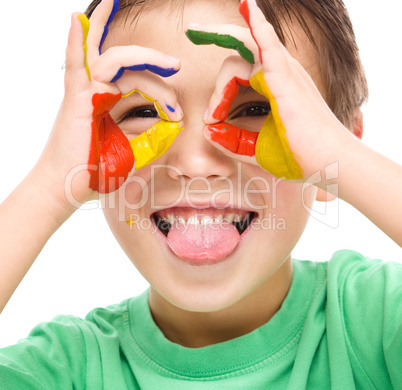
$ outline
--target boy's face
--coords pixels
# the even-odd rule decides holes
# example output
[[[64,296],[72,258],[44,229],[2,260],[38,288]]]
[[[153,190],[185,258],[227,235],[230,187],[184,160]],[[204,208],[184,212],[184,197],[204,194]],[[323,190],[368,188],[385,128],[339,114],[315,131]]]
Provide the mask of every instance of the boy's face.
[[[221,2],[197,0],[186,3],[181,21],[181,11],[174,5],[160,6],[141,15],[137,25],[128,23],[123,28],[123,19],[117,19],[111,30],[104,47],[123,45],[137,45],[155,49],[181,60],[181,71],[163,81],[173,88],[184,113],[183,129],[169,150],[152,164],[140,170],[117,192],[104,199],[105,214],[112,231],[129,257],[150,284],[152,293],[180,308],[192,311],[214,311],[228,307],[245,298],[255,290],[279,283],[289,285],[291,278],[290,253],[300,237],[308,220],[306,209],[312,205],[316,192],[313,186],[303,189],[302,184],[294,184],[279,180],[257,166],[239,162],[227,156],[207,142],[203,134],[203,116],[215,87],[220,68],[227,57],[238,53],[212,45],[196,46],[185,37],[185,30],[189,22],[246,25],[238,12],[238,1]],[[171,248],[191,248],[190,233],[176,234],[175,243],[169,246],[166,237],[155,225],[155,215],[168,218],[189,217],[190,213],[213,218],[232,218],[234,214],[242,218],[253,212],[254,220],[240,238],[224,225],[208,231],[206,240],[212,241],[211,248],[204,248],[208,261],[195,256],[183,261]],[[153,107],[137,93],[119,102],[110,113],[130,139],[145,130],[157,121]],[[227,122],[246,129],[258,131],[266,116],[267,100],[250,88],[242,87],[240,95],[234,100]],[[292,55],[302,63],[320,88],[320,83],[313,50],[305,34],[294,34],[298,50],[292,46],[288,48]],[[201,239],[203,226],[197,225],[192,238]],[[222,258],[218,253],[226,250],[230,242],[235,248]],[[120,121],[125,114],[137,107],[131,118]],[[286,272],[274,272],[281,266]],[[193,244],[196,249],[202,244]]]

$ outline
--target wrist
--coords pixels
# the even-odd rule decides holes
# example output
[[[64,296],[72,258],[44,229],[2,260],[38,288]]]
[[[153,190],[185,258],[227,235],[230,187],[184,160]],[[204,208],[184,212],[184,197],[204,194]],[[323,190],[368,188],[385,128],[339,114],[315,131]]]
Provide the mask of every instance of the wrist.
[[[51,170],[44,170],[39,166],[35,166],[31,172],[27,176],[22,184],[26,185],[33,203],[33,207],[37,207],[43,211],[52,220],[56,229],[60,226],[78,209],[81,204],[77,202],[72,202],[67,195],[64,180],[57,176],[52,174]]]
[[[329,192],[336,196],[339,196],[337,188],[339,187],[333,184],[340,184],[341,179],[340,172],[344,172],[353,163],[354,157],[358,152],[362,144],[360,140],[349,130],[341,124],[340,124],[332,129],[332,137],[328,137],[328,142],[322,145],[317,160],[318,162],[316,171],[320,178],[320,180],[313,182],[317,187],[321,189]],[[331,190],[336,188],[336,194]]]

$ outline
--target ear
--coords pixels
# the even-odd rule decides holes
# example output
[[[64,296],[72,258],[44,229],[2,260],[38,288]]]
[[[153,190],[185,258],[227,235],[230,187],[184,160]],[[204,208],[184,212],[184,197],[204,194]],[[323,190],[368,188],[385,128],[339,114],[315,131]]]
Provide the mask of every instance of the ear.
[[[361,139],[363,134],[363,114],[359,107],[357,108],[354,113],[353,125],[348,129],[358,138]],[[336,199],[336,196],[333,195],[322,189],[318,189],[316,197],[316,200],[325,202],[332,201]]]
[[[356,108],[354,114],[353,127],[348,129],[357,137],[357,138],[362,139],[363,131],[363,114],[360,108]]]

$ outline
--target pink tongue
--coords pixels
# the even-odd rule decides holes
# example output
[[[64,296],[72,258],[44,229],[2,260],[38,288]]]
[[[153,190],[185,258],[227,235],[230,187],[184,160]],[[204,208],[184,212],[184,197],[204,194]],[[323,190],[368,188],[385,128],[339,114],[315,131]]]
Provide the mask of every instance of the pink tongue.
[[[208,260],[221,258],[231,253],[236,247],[240,240],[240,234],[234,225],[230,223],[223,223],[202,224],[173,224],[169,231],[167,238],[167,242],[172,251],[181,258],[195,260]]]

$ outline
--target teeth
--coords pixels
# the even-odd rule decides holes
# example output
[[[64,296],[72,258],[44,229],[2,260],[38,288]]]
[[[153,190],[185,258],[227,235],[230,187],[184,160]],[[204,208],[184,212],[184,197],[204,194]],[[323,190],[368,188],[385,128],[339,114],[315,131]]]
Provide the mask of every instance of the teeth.
[[[175,223],[175,219],[173,215],[168,215],[167,221],[172,225]]]
[[[177,220],[178,223],[181,224],[186,224],[187,221],[183,218],[182,217],[178,217]]]
[[[226,214],[225,217],[225,221],[227,221],[231,223],[234,221],[235,215],[234,213],[229,213],[231,214]]]
[[[248,217],[247,216],[243,216],[233,213],[222,215],[213,217],[209,216],[205,216],[197,215],[191,216],[187,219],[180,216],[176,216],[173,214],[169,214],[165,217],[160,217],[165,221],[170,223],[171,225],[176,224],[188,224],[199,225],[197,224],[205,225],[213,223],[220,223],[224,222],[229,223],[234,223],[232,222],[239,223]]]

